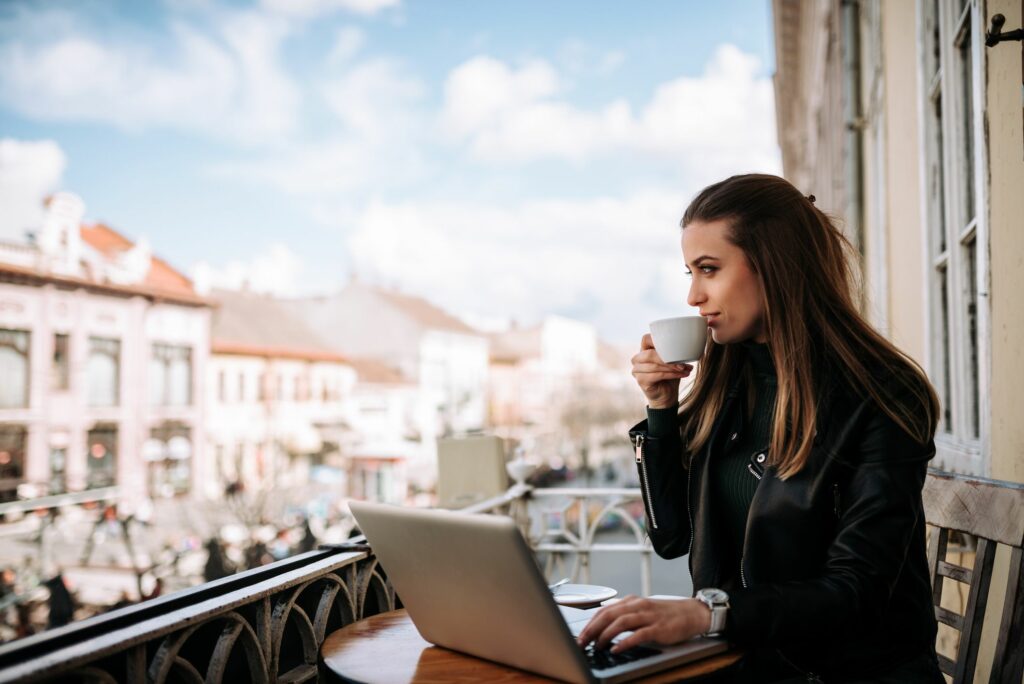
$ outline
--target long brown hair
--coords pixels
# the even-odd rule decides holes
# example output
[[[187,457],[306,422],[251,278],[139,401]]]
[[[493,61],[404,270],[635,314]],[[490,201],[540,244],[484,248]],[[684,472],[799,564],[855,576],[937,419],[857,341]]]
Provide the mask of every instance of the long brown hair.
[[[817,425],[819,399],[827,383],[839,380],[875,401],[880,409],[916,441],[925,445],[934,435],[939,413],[938,397],[920,366],[871,327],[857,309],[859,287],[849,263],[856,260],[856,252],[832,221],[789,182],[773,175],[753,174],[734,176],[705,188],[690,203],[680,223],[684,231],[690,223],[725,220],[731,228],[726,238],[743,250],[762,287],[766,337],[779,380],[768,460],[782,480],[800,472],[809,457]],[[709,337],[707,349],[699,364],[691,390],[680,403],[681,431],[691,454],[706,445],[731,385],[741,380],[746,352],[738,344],[717,345]]]

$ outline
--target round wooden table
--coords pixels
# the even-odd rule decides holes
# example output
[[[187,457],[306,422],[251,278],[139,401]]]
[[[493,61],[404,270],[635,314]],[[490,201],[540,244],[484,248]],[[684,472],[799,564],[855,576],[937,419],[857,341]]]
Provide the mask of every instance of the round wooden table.
[[[327,681],[378,683],[476,682],[531,683],[552,681],[544,677],[433,645],[421,638],[405,609],[373,616],[349,625],[328,635],[321,648],[321,671]],[[647,684],[662,684],[695,679],[717,672],[736,663],[743,655],[738,651],[729,651],[639,680]]]

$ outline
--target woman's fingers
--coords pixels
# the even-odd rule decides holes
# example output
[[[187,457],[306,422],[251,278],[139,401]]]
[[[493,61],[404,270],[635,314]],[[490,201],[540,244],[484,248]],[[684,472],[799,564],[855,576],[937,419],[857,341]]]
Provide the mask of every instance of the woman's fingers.
[[[614,643],[610,650],[614,653],[618,653],[640,645],[645,643],[658,641],[657,632],[655,625],[650,625],[635,630],[628,636]]]
[[[629,597],[597,613],[577,639],[582,646],[594,640],[596,647],[602,648],[625,631],[633,632],[613,644],[612,651],[618,652],[646,642],[652,642],[664,644],[677,643],[699,634],[707,626],[706,607],[692,600],[681,601],[677,600],[667,601]]]
[[[607,647],[610,642],[617,636],[623,632],[633,630],[634,631],[651,623],[651,616],[645,612],[642,611],[638,612],[630,612],[619,616],[608,625],[595,640],[595,647],[599,649]]]
[[[651,373],[688,374],[694,368],[688,364],[639,363],[634,364],[631,372],[635,377],[642,374]]]
[[[613,604],[606,606],[596,613],[591,619],[580,634],[577,640],[581,645],[585,645],[595,640],[599,635],[603,633],[607,626],[620,616],[631,611],[629,606],[636,598],[632,596],[628,596]]]

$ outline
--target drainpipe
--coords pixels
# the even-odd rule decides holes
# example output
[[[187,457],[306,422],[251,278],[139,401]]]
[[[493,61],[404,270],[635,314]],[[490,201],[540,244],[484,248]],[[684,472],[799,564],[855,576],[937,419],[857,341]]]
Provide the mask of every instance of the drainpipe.
[[[844,148],[844,177],[846,192],[845,216],[848,236],[863,259],[865,252],[863,222],[863,130],[865,126],[862,108],[860,43],[860,0],[840,0],[841,12],[840,16],[843,93],[843,114],[845,133]]]

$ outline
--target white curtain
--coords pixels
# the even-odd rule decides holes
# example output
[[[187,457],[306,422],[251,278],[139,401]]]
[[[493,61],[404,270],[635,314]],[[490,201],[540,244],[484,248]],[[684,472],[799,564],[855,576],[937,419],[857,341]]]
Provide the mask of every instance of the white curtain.
[[[28,406],[29,388],[29,366],[28,347],[29,333],[25,331],[2,330],[0,334],[0,378],[4,378],[0,384],[0,408],[22,408]]]
[[[94,338],[90,340],[90,352],[87,365],[88,391],[89,405],[94,406],[118,406],[119,362],[119,341]]]

